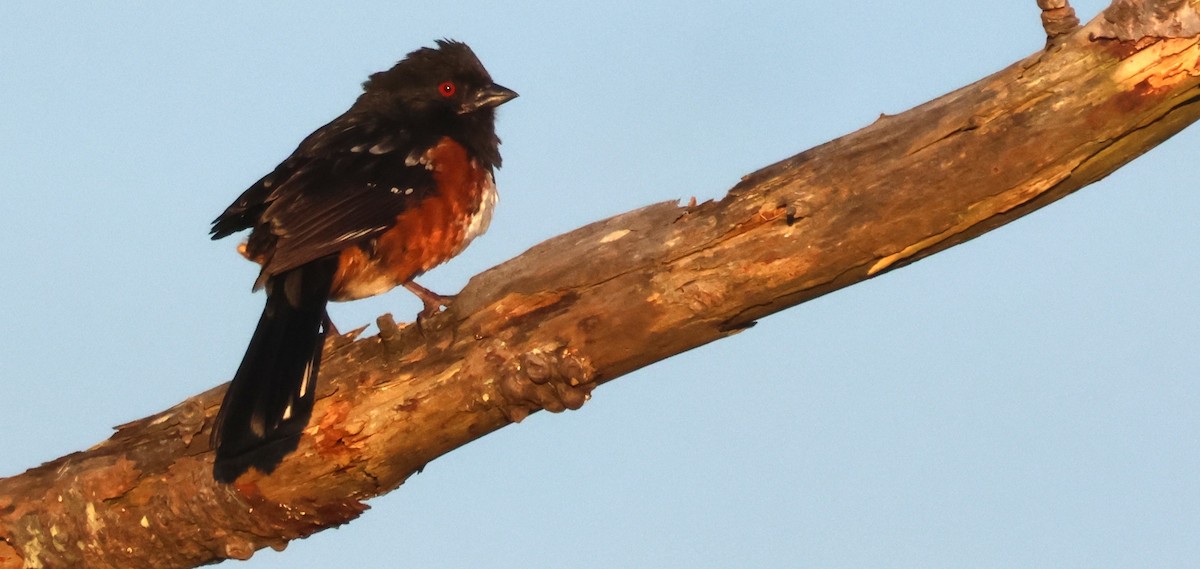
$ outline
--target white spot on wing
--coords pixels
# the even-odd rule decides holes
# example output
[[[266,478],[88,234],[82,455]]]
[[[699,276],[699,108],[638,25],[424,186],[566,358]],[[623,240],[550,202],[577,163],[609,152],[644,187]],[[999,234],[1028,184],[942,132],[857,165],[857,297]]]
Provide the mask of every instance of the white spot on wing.
[[[428,170],[434,170],[434,165],[431,161],[430,152],[431,154],[432,149],[420,149],[418,148],[409,153],[405,158],[405,165],[411,167],[419,165],[423,166]]]
[[[421,161],[421,155],[418,151],[413,151],[408,154],[405,159],[405,165],[410,167],[418,165]]]
[[[309,360],[304,371],[303,377],[299,392],[299,397],[302,398],[306,396],[310,387],[312,376],[312,360]]]
[[[410,152],[405,159],[405,165],[410,167],[419,165],[423,165],[427,169],[432,169],[432,165],[430,163],[430,149],[417,148]]]
[[[391,139],[373,145],[368,151],[370,154],[377,155],[388,153],[395,149],[395,144]]]
[[[367,228],[345,233],[335,240],[341,242],[354,240],[369,234],[383,228],[373,227],[371,228]]]

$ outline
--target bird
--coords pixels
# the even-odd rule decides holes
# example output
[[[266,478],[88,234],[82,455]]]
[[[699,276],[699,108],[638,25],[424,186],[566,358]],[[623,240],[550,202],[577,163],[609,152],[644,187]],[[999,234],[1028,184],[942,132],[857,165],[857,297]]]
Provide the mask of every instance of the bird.
[[[297,445],[311,417],[324,340],[333,326],[326,310],[327,302],[353,300],[381,294],[399,285],[413,291],[424,304],[417,322],[440,311],[450,299],[419,286],[413,279],[456,255],[488,228],[497,196],[493,172],[502,165],[495,122],[496,107],[518,96],[516,92],[495,83],[469,45],[459,41],[444,39],[411,52],[389,69],[368,76],[361,93],[347,111],[304,138],[294,152],[247,189],[212,222],[211,238],[215,240],[249,229],[249,235],[238,251],[262,267],[252,289],[266,291],[266,304],[245,353],[227,389],[212,429],[210,445],[215,451],[213,475],[217,482],[230,483],[253,467],[268,476]]]

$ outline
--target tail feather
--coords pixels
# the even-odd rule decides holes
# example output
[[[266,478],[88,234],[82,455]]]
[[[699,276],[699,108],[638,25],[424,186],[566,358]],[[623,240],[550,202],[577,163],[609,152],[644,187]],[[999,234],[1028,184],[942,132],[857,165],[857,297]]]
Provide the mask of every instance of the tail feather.
[[[322,259],[271,277],[267,281],[267,301],[262,315],[242,361],[227,390],[213,429],[211,443],[216,452],[213,477],[220,482],[230,483],[252,466],[265,473],[271,473],[285,456],[297,448],[301,434],[310,419],[315,398],[315,390],[325,336],[325,310],[336,265],[336,259]]]

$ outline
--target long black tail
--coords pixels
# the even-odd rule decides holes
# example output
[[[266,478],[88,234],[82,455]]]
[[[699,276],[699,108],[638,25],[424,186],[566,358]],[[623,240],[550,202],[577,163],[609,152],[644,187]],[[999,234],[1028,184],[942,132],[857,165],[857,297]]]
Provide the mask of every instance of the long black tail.
[[[336,257],[318,260],[269,278],[266,284],[267,298],[265,308],[242,361],[226,393],[212,432],[211,446],[215,449],[214,479],[229,484],[252,466],[265,473],[271,473],[285,456],[297,448],[301,433],[311,417],[319,365],[325,337],[325,310],[336,265]]]

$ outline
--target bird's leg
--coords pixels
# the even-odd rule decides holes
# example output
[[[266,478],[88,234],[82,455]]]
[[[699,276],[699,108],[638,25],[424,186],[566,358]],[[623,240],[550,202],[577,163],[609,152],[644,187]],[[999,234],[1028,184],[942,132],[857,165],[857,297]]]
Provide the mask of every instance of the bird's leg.
[[[438,313],[452,301],[454,297],[453,295],[446,296],[438,294],[418,284],[414,281],[409,281],[403,284],[404,287],[415,294],[422,302],[424,306],[423,310],[418,314],[418,320],[430,317]]]

